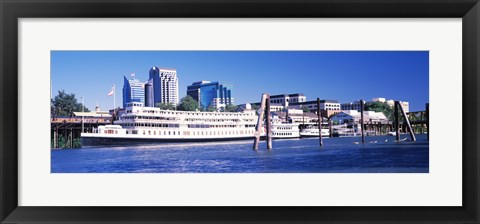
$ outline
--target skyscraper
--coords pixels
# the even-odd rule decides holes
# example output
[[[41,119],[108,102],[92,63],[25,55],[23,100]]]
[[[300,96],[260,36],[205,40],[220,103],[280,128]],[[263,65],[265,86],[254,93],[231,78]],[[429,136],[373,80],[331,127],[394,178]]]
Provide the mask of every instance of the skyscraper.
[[[149,80],[152,84],[153,96],[153,105],[160,103],[171,103],[177,105],[179,101],[178,92],[178,80],[176,70],[167,68],[152,67],[149,72]]]
[[[126,108],[127,103],[134,102],[140,102],[144,103],[145,96],[144,83],[141,82],[137,79],[127,79],[124,75],[123,96],[123,108]]]
[[[191,85],[187,87],[187,94],[199,102],[200,106],[204,109],[206,109],[211,106],[217,108],[225,107],[227,105],[234,103],[234,98],[232,98],[232,85],[228,84],[222,84],[218,82],[202,81],[198,81],[200,82],[195,82]]]
[[[145,83],[145,104],[143,104],[147,107],[153,107],[155,106],[153,100],[154,100],[153,95],[153,79],[151,79]]]

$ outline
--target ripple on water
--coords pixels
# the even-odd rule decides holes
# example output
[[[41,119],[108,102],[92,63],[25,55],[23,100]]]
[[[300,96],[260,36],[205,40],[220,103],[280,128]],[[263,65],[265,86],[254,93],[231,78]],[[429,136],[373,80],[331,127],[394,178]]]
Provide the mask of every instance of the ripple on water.
[[[320,147],[317,138],[278,140],[273,140],[273,150],[266,150],[266,145],[263,140],[259,146],[259,150],[252,150],[253,141],[216,142],[196,143],[172,143],[155,145],[110,147],[95,147],[70,150],[51,150],[51,169],[53,173],[413,173],[429,173],[429,146],[425,135],[419,135],[416,142],[395,142],[395,136],[379,136],[367,137],[367,144],[354,144],[361,141],[361,137],[339,138],[323,138],[324,146]]]

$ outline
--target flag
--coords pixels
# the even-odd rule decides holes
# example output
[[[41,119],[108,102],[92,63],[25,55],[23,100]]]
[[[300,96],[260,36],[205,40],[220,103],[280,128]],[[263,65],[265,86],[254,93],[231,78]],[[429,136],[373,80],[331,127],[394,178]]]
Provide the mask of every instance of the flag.
[[[112,96],[114,93],[114,85],[111,90],[108,94],[108,96]]]
[[[131,76],[134,77],[135,77],[135,73],[131,73]]]

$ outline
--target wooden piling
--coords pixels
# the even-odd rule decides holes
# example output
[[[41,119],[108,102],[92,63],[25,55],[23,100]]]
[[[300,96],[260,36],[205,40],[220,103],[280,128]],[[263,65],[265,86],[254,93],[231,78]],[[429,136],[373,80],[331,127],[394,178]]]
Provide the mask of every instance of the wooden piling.
[[[271,149],[272,147],[272,127],[271,120],[270,99],[270,95],[268,94],[266,94],[266,123],[267,141],[267,149]]]
[[[331,119],[328,120],[329,126],[329,137],[331,138],[333,136],[333,132],[332,123]]]
[[[67,145],[66,144],[68,140],[67,131],[66,125],[66,121],[64,119],[63,123],[64,127],[64,138],[65,142],[64,146],[66,149]]]
[[[414,131],[411,125],[408,117],[403,108],[401,101],[395,101],[396,105],[397,104],[401,111],[403,116],[404,116],[405,122],[410,135],[412,141],[416,141],[416,137],[415,136]]]
[[[320,103],[320,99],[318,97],[317,99],[317,111],[318,121],[319,137],[319,143],[320,147],[323,146],[322,132],[322,123],[323,119],[321,115]]]
[[[258,145],[260,140],[262,128],[263,128],[263,119],[265,111],[265,106],[266,94],[262,94],[260,108],[259,114],[257,122],[255,136],[253,148],[254,150],[258,150]]]
[[[54,129],[52,134],[53,136],[53,143],[52,148],[56,148],[56,136],[55,129]]]
[[[54,144],[54,148],[59,148],[58,141],[59,143],[58,139],[59,135],[58,137],[58,123],[56,123],[56,126],[54,135],[55,139]]]
[[[365,128],[364,123],[364,101],[362,100],[360,100],[360,105],[361,119],[360,121],[361,129],[362,143],[365,143],[365,139],[364,126]]]
[[[398,141],[400,140],[399,125],[399,121],[398,108],[397,103],[394,103],[394,111],[395,125],[396,139]]]

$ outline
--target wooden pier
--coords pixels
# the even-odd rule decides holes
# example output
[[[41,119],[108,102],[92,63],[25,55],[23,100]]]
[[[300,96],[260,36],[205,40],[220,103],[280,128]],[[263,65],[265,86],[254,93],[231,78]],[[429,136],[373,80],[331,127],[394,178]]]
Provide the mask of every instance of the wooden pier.
[[[425,107],[425,111],[418,111],[406,112],[406,114],[409,118],[410,123],[412,128],[415,133],[427,133],[427,141],[429,138],[429,103],[426,103]],[[407,131],[404,129],[408,127],[404,123],[402,130]]]
[[[92,133],[94,129],[98,128],[98,126],[103,125],[111,124],[113,119],[104,117],[102,118],[91,118],[71,117],[56,117],[51,119],[51,131],[50,129],[51,134],[52,148],[60,148],[59,142],[60,136],[66,141],[63,147],[68,148],[74,148],[74,139],[79,139],[81,132]]]

